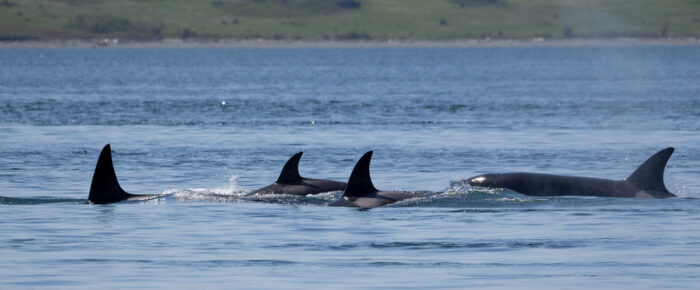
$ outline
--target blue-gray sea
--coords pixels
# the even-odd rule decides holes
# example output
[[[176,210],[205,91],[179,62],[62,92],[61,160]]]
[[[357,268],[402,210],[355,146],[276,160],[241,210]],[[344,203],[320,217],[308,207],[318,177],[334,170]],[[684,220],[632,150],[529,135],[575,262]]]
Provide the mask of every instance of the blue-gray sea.
[[[695,288],[700,282],[700,45],[609,45],[599,46],[304,48],[0,48],[0,288],[413,288]],[[481,173],[522,171],[623,179],[652,154],[668,146],[677,148],[664,173],[666,185],[678,198],[640,199],[589,197],[528,197],[511,191],[472,189],[462,181]],[[296,152],[305,151],[299,168],[302,176],[346,181],[357,159],[367,150],[374,150],[371,173],[377,189],[416,191],[427,196],[369,210],[327,207],[341,192],[302,197],[265,196],[250,200],[241,195],[275,181],[285,161]],[[121,185],[129,192],[163,194],[150,200],[91,205],[85,203],[97,157],[104,144],[111,144],[115,167]]]

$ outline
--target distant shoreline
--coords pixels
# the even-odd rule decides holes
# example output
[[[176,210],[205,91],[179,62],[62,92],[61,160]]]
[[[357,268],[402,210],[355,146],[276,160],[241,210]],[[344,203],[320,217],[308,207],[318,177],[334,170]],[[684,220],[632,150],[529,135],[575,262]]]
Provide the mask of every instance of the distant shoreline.
[[[104,39],[77,39],[53,40],[0,41],[0,48],[79,48],[102,47],[127,48],[350,48],[411,47],[498,47],[521,46],[593,46],[660,45],[688,45],[693,46],[700,45],[700,38],[612,38],[590,39],[586,38],[558,39],[552,39],[536,38],[527,40],[517,39],[465,39],[443,40],[302,40],[248,39],[226,39],[214,40],[192,39],[167,39],[150,41],[106,38]]]

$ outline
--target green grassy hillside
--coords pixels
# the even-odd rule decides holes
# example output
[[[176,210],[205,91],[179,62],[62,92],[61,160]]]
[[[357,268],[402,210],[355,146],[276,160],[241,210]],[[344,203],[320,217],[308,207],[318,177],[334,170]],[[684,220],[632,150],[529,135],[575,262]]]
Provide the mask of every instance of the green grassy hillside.
[[[0,40],[39,39],[96,38],[112,37],[148,40],[166,38],[226,38],[245,39],[250,38],[318,40],[325,39],[425,39],[434,40],[480,38],[503,38],[526,39],[537,37],[559,38],[652,37],[700,37],[700,0],[422,0],[145,0],[0,0]]]

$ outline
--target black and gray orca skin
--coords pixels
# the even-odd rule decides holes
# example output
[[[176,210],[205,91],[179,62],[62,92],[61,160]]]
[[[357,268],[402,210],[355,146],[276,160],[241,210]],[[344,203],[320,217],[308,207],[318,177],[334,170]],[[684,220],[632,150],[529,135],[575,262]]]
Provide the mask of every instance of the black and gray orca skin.
[[[403,200],[418,197],[417,195],[404,192],[390,191],[380,191],[375,188],[371,180],[369,169],[371,158],[374,151],[367,151],[360,159],[355,166],[348,181],[347,186],[342,196],[337,200],[328,204],[328,206],[361,207],[359,208],[373,208],[394,203]]]
[[[346,183],[337,181],[317,179],[305,178],[300,175],[298,169],[299,162],[303,152],[298,152],[289,159],[284,166],[277,181],[272,184],[254,191],[246,195],[265,194],[280,194],[301,195],[316,194],[325,192],[338,191],[345,189]]]
[[[664,171],[668,160],[674,151],[674,148],[670,147],[657,152],[641,165],[627,178],[623,180],[613,180],[594,178],[531,173],[507,173],[478,175],[467,180],[469,185],[478,187],[497,188],[503,188],[512,190],[522,194],[534,196],[587,196],[610,197],[656,198],[665,198],[677,196],[667,190],[663,180]]]
[[[92,204],[104,204],[128,200],[135,200],[153,197],[158,195],[141,195],[131,194],[124,191],[119,184],[116,175],[113,165],[111,154],[111,148],[109,144],[106,144],[102,150],[97,162],[93,176],[88,199],[88,202]]]

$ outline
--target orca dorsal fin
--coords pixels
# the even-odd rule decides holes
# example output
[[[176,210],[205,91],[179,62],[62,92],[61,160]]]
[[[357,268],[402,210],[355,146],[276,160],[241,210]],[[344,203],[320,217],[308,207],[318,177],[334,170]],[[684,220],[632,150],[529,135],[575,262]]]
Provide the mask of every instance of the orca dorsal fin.
[[[371,180],[369,169],[373,151],[368,151],[359,159],[354,168],[349,179],[343,197],[362,197],[379,191],[374,186]]]
[[[88,199],[89,202],[95,204],[103,204],[120,201],[128,199],[132,195],[124,191],[119,185],[113,165],[111,154],[111,148],[109,144],[106,144],[102,150],[98,159],[93,176]]]
[[[287,184],[296,184],[302,181],[303,178],[300,175],[298,169],[298,165],[303,152],[298,152],[291,157],[286,163],[283,168],[276,182],[276,183]]]
[[[666,188],[663,180],[665,168],[668,160],[674,151],[674,147],[668,147],[654,154],[635,170],[625,181],[630,183],[644,190],[651,190],[655,191],[668,192]]]

